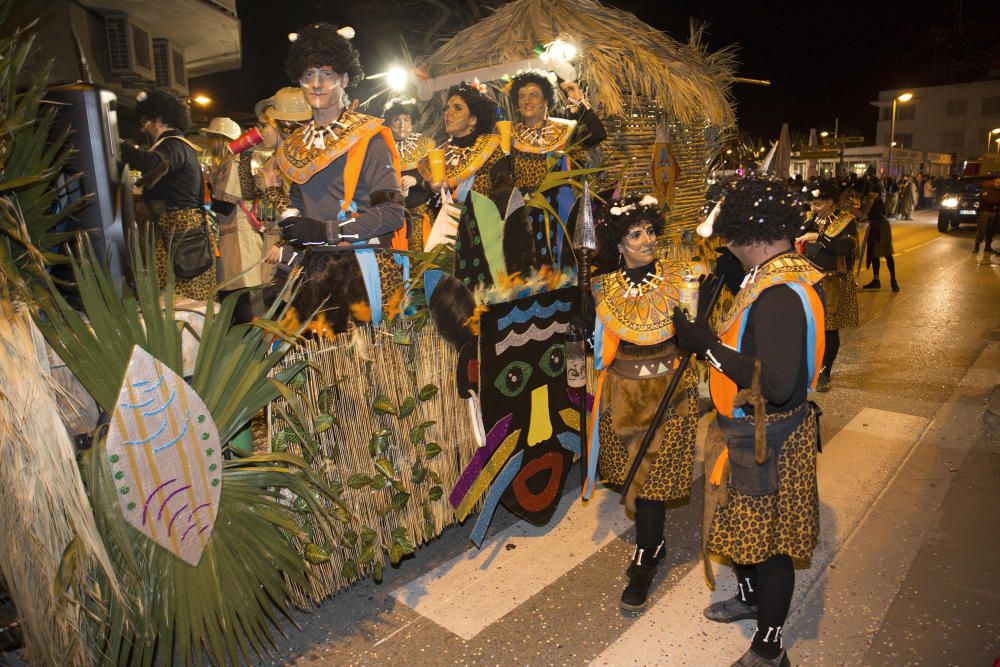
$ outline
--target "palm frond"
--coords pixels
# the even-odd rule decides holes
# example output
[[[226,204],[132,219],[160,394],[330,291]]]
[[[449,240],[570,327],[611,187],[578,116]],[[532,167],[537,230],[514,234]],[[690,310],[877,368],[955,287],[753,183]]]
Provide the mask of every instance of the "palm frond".
[[[219,511],[211,539],[197,567],[191,567],[128,525],[120,512],[102,441],[91,451],[82,469],[102,536],[132,604],[110,601],[104,610],[96,609],[94,636],[103,638],[99,649],[111,664],[191,663],[244,664],[274,645],[273,630],[280,616],[289,614],[290,589],[304,585],[309,566],[298,550],[299,516],[305,511],[327,542],[335,539],[328,509],[340,503],[333,490],[313,474],[304,460],[292,455],[251,456],[224,462]],[[56,351],[105,412],[112,414],[133,345],[139,345],[179,374],[184,372],[181,350],[182,327],[173,310],[173,274],[168,268],[162,304],[151,238],[142,245],[134,234],[131,248],[136,290],[125,287],[120,295],[86,241],[71,262],[86,318],[72,309],[51,285],[46,303],[39,308],[37,324]],[[218,308],[211,302],[206,307],[191,384],[212,414],[222,442],[228,442],[258,412],[287,390],[282,381],[301,372],[306,362],[293,363],[270,376],[299,333],[282,329],[277,337],[268,332],[280,329],[281,311],[273,308],[266,326],[229,326],[237,295],[229,295]]]

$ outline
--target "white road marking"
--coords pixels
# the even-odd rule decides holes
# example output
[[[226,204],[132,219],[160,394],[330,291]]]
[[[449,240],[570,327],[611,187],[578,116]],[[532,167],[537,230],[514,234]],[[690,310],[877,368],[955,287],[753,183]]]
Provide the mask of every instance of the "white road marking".
[[[481,550],[472,548],[430,572],[395,590],[390,595],[425,617],[466,640],[470,639],[555,581],[571,568],[584,561],[631,527],[617,493],[599,487],[585,508],[576,493],[565,494],[549,526],[537,527],[522,521],[488,539]]]
[[[868,408],[860,411],[837,435],[824,444],[824,451],[819,460],[819,491],[821,506],[821,534],[809,569],[796,571],[796,596],[792,608],[823,572],[840,547],[870,510],[926,428],[929,420],[919,417]],[[710,602],[734,595],[734,580],[729,567],[716,565],[718,587],[713,594],[707,589],[700,562],[685,577],[600,655],[593,660],[592,665],[712,665],[735,661],[747,648],[755,626],[752,620],[726,625],[711,622],[703,617],[702,611]]]

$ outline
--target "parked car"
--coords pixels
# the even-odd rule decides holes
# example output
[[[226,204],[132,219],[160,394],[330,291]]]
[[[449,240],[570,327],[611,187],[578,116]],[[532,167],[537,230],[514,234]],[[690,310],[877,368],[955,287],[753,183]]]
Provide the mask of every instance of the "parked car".
[[[971,176],[958,179],[942,196],[938,219],[938,230],[944,234],[951,229],[957,229],[963,224],[975,225],[979,214],[995,213],[1000,196],[1000,176]]]

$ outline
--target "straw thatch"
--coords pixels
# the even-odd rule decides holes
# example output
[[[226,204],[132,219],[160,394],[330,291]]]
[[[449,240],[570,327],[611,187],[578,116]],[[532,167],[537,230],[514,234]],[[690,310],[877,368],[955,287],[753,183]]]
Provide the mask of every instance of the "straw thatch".
[[[103,545],[77,467],[73,444],[62,424],[53,389],[37,358],[28,311],[0,299],[0,421],[0,485],[5,490],[0,505],[0,524],[5,540],[5,552],[0,567],[22,622],[28,664],[90,665],[98,659],[84,628],[84,610],[91,592],[88,578],[93,568],[101,568],[118,589],[108,555]]]
[[[690,43],[684,44],[642,22],[630,13],[605,6],[593,0],[516,0],[497,10],[493,15],[458,33],[423,62],[432,77],[532,58],[536,43],[546,43],[562,36],[577,45],[580,54],[574,63],[591,99],[606,116],[623,115],[640,98],[653,100],[672,117],[684,123],[698,122],[729,128],[734,122],[733,110],[727,95],[732,76],[731,51],[707,54],[700,40],[700,31],[694,34]]]
[[[457,354],[430,323],[418,331],[409,320],[365,326],[330,341],[306,341],[286,357],[284,365],[306,360],[313,366],[293,399],[299,405],[290,407],[288,399],[277,400],[269,411],[270,446],[309,457],[314,470],[337,489],[351,516],[343,516],[336,544],[330,544],[330,559],[312,566],[307,587],[298,588],[294,602],[304,608],[327,597],[372,572],[377,580],[386,561],[394,563],[456,522],[447,496],[477,447],[469,426],[468,407],[458,394],[455,373]],[[305,434],[313,443],[304,446],[301,438],[290,436],[295,406],[315,427]],[[322,414],[334,415],[337,423],[321,430],[314,429]]]

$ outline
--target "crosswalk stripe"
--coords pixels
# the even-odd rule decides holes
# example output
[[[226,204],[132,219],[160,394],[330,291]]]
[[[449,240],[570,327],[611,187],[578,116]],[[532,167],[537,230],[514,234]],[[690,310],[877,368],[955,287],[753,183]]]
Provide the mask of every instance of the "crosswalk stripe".
[[[792,604],[793,609],[825,569],[840,547],[864,517],[927,426],[928,419],[865,407],[825,445],[819,460],[818,478],[821,509],[820,537],[810,567],[796,572],[796,596]],[[695,665],[724,664],[737,658],[747,649],[755,624],[753,620],[725,625],[707,621],[701,612],[710,602],[727,598],[734,594],[731,569],[716,564],[718,586],[714,594],[708,591],[699,563],[635,623],[590,664],[595,665]]]
[[[569,492],[563,496],[558,510],[547,527],[537,527],[522,521],[489,538],[480,550],[472,548],[424,575],[393,591],[390,595],[425,617],[464,639],[469,640],[624,533],[632,525],[620,503],[620,495],[601,487],[584,507],[575,493]]]

